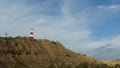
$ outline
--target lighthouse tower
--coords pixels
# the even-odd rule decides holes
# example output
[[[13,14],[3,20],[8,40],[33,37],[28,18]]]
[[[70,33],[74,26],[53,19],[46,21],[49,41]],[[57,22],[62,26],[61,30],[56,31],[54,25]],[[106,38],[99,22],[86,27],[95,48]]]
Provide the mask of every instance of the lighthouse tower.
[[[30,31],[30,38],[34,39],[34,35],[33,28],[31,28]]]

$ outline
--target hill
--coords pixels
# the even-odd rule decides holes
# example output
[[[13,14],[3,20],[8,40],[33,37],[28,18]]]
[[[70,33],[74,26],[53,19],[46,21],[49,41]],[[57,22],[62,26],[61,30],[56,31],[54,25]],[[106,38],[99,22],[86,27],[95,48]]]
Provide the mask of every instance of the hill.
[[[57,41],[58,42],[48,40],[46,39],[34,39],[27,37],[0,37],[0,68],[112,68],[112,66],[110,66],[99,60],[86,56],[82,54],[77,54],[73,52],[68,49],[65,48],[61,43]]]

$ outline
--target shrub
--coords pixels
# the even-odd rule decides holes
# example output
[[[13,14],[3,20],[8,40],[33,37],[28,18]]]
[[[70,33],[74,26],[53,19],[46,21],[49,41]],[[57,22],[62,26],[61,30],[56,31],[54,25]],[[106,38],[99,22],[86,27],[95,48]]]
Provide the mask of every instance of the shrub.
[[[88,66],[89,64],[85,62],[80,64],[75,68],[88,68]]]
[[[49,64],[49,68],[56,68],[55,64],[51,64],[50,66]]]

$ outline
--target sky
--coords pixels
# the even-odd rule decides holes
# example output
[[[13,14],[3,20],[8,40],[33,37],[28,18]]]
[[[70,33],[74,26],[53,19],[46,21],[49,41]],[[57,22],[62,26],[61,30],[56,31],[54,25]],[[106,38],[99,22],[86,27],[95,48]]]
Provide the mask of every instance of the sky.
[[[76,52],[80,50],[81,52],[83,51],[87,51],[102,46],[109,44],[114,45],[118,45],[120,44],[119,39],[120,41],[120,30],[119,32],[120,26],[119,28],[120,22],[120,0],[0,0],[0,36],[5,36],[6,31],[8,34],[8,36],[14,36],[12,37],[19,36],[29,36],[29,32],[30,28],[34,28],[34,35],[36,39],[47,39],[55,41],[59,41],[67,48],[72,50]]]

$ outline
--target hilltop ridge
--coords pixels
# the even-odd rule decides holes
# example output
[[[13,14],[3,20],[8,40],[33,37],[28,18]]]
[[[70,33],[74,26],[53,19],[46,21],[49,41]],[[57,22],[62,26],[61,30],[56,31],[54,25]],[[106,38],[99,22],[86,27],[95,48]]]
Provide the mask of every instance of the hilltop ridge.
[[[109,67],[106,65],[102,62],[96,59],[80,54],[74,53],[76,52],[71,51],[63,46],[60,42],[51,41],[46,39],[34,39],[27,37],[0,37],[0,68],[82,68],[86,65],[87,66],[86,68],[90,67],[91,68],[97,68],[94,66],[99,66],[103,65],[107,67]]]

